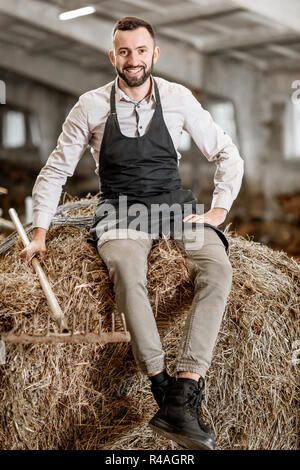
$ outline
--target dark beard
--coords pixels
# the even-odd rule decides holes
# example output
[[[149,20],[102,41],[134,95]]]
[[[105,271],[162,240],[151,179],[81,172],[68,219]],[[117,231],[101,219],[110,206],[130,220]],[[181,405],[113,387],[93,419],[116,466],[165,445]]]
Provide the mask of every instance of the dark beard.
[[[153,69],[153,57],[152,60],[151,66],[146,72],[144,66],[143,69],[143,73],[141,77],[139,78],[132,77],[130,78],[128,77],[122,72],[117,68],[116,67],[116,71],[119,77],[130,87],[136,87],[140,86],[144,83],[145,83],[152,73]]]

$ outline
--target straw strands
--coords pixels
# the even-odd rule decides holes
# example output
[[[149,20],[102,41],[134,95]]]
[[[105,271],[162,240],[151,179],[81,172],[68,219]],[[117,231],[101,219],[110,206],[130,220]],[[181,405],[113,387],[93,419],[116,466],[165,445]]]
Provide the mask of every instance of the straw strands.
[[[206,377],[205,399],[202,408],[202,419],[216,431],[218,449],[297,449],[297,409],[299,405],[299,366],[293,355],[293,348],[299,338],[299,310],[300,266],[283,252],[278,252],[232,233],[226,233],[230,243],[230,258],[233,268],[233,284],[214,352],[213,361]],[[19,345],[7,343],[6,363],[0,366],[0,449],[178,449],[178,445],[153,433],[147,424],[157,409],[150,390],[149,380],[140,373],[135,363],[129,343],[98,345]],[[87,231],[83,228],[66,225],[53,227],[48,231],[47,244],[48,250],[43,266],[68,320],[76,313],[76,328],[83,328],[87,313],[90,317],[90,331],[96,328],[99,312],[103,317],[103,328],[109,331],[112,311],[117,314],[113,289],[106,267],[97,254],[95,248],[87,242]],[[188,309],[193,295],[193,284],[188,275],[184,260],[174,241],[161,240],[154,244],[149,257],[148,292],[166,353],[169,373],[174,373],[176,355]],[[34,323],[36,333],[42,333],[46,325],[48,308],[41,289],[31,267],[26,265],[18,256],[21,246],[19,242],[12,250],[0,259],[0,332],[7,331],[13,327],[18,331],[25,319],[25,331],[31,331]],[[121,328],[121,322],[117,320],[116,329]]]

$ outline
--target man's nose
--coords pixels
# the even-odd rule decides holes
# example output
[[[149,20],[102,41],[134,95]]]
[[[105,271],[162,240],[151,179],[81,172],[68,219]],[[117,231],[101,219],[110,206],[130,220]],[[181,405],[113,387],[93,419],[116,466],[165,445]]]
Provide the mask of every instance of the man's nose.
[[[139,62],[139,57],[138,53],[131,53],[130,57],[129,58],[129,64],[134,67],[140,65]]]

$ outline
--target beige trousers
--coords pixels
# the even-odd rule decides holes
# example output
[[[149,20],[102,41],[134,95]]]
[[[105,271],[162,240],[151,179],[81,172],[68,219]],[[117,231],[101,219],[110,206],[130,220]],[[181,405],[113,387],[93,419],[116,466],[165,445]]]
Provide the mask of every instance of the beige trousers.
[[[194,283],[194,297],[186,320],[178,353],[176,371],[187,371],[197,373],[204,377],[211,363],[213,349],[217,338],[232,280],[232,267],[223,243],[212,227],[204,227],[204,235],[202,248],[196,249],[188,249],[189,245],[184,238],[176,241],[185,258],[188,270]],[[124,312],[128,329],[131,335],[131,341],[134,357],[141,371],[145,374],[150,374],[161,371],[166,367],[165,357],[153,312],[149,301],[147,289],[147,259],[154,240],[149,237],[141,239],[137,235],[137,239],[133,236],[126,239],[106,239],[98,243],[98,253],[107,266],[114,288],[116,302],[119,312]]]

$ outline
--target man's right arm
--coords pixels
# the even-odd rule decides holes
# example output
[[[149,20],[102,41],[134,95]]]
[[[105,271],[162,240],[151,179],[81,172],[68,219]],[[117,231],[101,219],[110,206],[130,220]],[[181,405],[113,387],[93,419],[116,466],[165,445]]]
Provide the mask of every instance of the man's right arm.
[[[46,252],[46,234],[56,210],[61,196],[62,188],[68,177],[72,176],[78,163],[84,152],[90,140],[90,135],[87,116],[87,111],[85,106],[83,97],[81,97],[70,112],[63,125],[62,132],[59,137],[56,147],[49,157],[47,162],[40,172],[35,183],[32,194],[33,200],[33,223],[34,231],[32,241],[21,253],[21,257],[25,258],[29,262],[36,255],[43,257]]]

